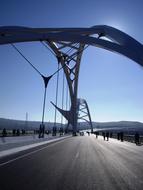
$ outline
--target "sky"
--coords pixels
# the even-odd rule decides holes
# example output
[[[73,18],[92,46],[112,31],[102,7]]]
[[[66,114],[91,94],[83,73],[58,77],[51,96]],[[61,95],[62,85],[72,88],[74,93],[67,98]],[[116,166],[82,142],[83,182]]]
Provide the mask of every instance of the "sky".
[[[89,47],[84,53],[82,58],[79,78],[78,97],[86,99],[90,110],[92,120],[100,122],[128,120],[129,121],[139,121],[143,122],[143,69],[138,64],[123,56],[106,50],[95,47]],[[141,43],[143,43],[143,31],[142,26],[143,10],[143,0],[138,0],[134,1],[128,0],[125,1],[107,0],[98,1],[94,0],[35,0],[0,0],[0,26],[16,26],[39,27],[90,27],[96,25],[108,25],[119,29],[130,35]],[[41,120],[44,86],[42,79],[10,45],[0,45],[0,118],[7,118],[25,120],[26,112],[28,113],[28,120]],[[57,62],[54,56],[39,42],[30,42],[26,43],[15,44],[29,60],[45,75],[51,75],[57,68]],[[54,121],[54,109],[50,102],[51,101],[55,102],[55,98],[56,76],[54,76],[48,85],[45,118],[46,121]],[[58,101],[58,106],[61,107],[62,72],[61,71],[59,82],[60,87]],[[61,120],[60,114],[57,115],[57,122]]]

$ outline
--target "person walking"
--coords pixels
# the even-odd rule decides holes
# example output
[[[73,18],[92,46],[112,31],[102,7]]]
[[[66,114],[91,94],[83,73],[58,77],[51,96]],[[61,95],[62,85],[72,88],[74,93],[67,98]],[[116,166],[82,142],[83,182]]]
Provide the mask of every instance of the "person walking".
[[[138,145],[140,144],[140,137],[138,132],[136,132],[135,135],[135,144]]]
[[[103,139],[105,140],[105,132],[102,132]]]
[[[109,132],[106,132],[106,136],[108,142],[109,140]]]

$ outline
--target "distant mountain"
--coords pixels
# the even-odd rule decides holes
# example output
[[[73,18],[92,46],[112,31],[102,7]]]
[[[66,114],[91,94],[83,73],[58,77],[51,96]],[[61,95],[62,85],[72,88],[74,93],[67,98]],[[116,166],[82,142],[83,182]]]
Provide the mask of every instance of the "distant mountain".
[[[28,121],[26,124],[26,121],[20,120],[16,120],[10,119],[0,118],[0,129],[1,129],[5,128],[10,130],[11,129],[29,129],[27,130],[39,129],[39,127],[41,123],[40,121]],[[45,126],[47,130],[47,128],[50,129],[53,127],[54,123],[49,122],[45,122]],[[62,125],[58,123],[57,122],[56,126],[59,127]]]
[[[100,130],[101,129],[110,129],[108,128],[115,129],[130,129],[128,128],[137,129],[142,129],[143,131],[143,123],[135,121],[121,121],[117,122],[92,122],[93,124],[93,128]],[[7,129],[27,129],[31,130],[35,129],[39,129],[39,127],[41,123],[40,121],[28,121],[26,124],[26,121],[20,120],[14,120],[10,119],[0,118],[0,129],[6,128]],[[78,128],[79,130],[83,130],[90,129],[90,127],[88,123],[84,122],[80,122],[79,124],[78,122]],[[52,129],[52,128],[54,125],[54,123],[49,122],[45,122],[45,125],[46,129]],[[59,127],[62,125],[59,123],[57,123],[56,126]],[[66,125],[63,125],[63,127],[66,127]]]
[[[110,128],[114,127],[112,128],[116,127],[115,128],[119,127],[123,128],[121,127],[126,128],[130,127],[128,128],[135,127],[143,127],[143,123],[135,121],[120,121],[116,122],[93,122],[94,127],[99,128]]]
[[[117,122],[92,122],[93,126],[93,128],[100,130],[101,129],[110,129],[108,128],[115,129],[122,129],[127,128],[125,129],[132,128],[142,128],[143,130],[143,123],[135,121],[119,121]],[[85,129],[90,128],[89,124],[88,126],[87,123],[83,122],[78,125],[79,129]]]

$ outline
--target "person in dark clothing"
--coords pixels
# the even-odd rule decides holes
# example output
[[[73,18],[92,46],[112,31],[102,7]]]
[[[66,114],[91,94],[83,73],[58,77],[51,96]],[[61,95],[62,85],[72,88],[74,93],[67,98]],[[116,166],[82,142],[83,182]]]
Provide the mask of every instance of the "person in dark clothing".
[[[41,138],[42,130],[42,125],[40,123],[39,134],[39,138]]]
[[[22,129],[22,135],[25,135],[25,131],[26,130]]]
[[[14,137],[16,134],[16,129],[12,129],[14,130],[12,132]]]
[[[44,138],[45,130],[45,126],[42,122],[42,124],[40,124],[39,131],[39,138]]]
[[[59,130],[60,136],[64,135],[63,134],[63,128],[61,126]]]
[[[118,131],[117,135],[117,139],[120,140],[120,133]]]
[[[20,130],[18,128],[16,131],[16,135],[19,136],[20,136]]]
[[[105,140],[105,132],[102,132],[103,139]]]
[[[57,127],[55,125],[53,128],[52,136],[56,136],[57,132]]]
[[[106,136],[108,142],[109,140],[109,132],[106,132]]]
[[[87,136],[90,136],[90,132],[88,131],[85,132],[89,135]]]
[[[7,136],[7,132],[5,128],[4,128],[2,132],[2,136],[5,137]]]
[[[140,137],[138,132],[136,132],[135,135],[135,144],[138,145],[140,144]]]
[[[44,138],[45,130],[45,126],[46,125],[42,124],[42,138]]]
[[[114,133],[110,132],[110,138],[112,138],[113,134]]]
[[[121,131],[120,136],[121,142],[123,142],[124,138],[124,133],[122,132]]]
[[[98,138],[99,132],[95,132],[96,138]]]

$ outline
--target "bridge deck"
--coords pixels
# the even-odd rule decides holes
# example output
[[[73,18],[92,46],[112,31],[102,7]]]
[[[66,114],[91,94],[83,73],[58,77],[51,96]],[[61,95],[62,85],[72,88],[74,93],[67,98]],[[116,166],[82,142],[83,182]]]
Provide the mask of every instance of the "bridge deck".
[[[0,160],[0,163],[5,163],[6,161],[10,161],[3,165],[0,165],[0,190],[7,190],[12,189],[16,190],[18,189],[25,190],[27,189],[42,190],[99,190],[109,189],[112,190],[116,190],[120,189],[125,190],[143,190],[143,146],[137,146],[134,144],[126,142],[120,142],[116,140],[112,139],[105,141],[100,136],[97,140],[94,135],[89,136],[77,137],[72,137],[49,145],[45,145],[41,147],[10,156],[4,159]]]

